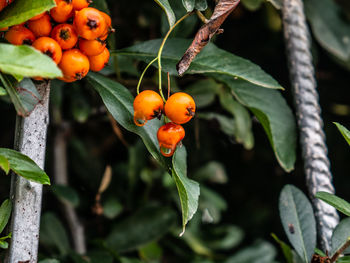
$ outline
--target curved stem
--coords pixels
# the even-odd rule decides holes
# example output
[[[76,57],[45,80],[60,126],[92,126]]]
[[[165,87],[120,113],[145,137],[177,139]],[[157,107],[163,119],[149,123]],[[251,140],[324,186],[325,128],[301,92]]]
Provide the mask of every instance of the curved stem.
[[[160,46],[156,60],[157,58],[158,60],[158,64],[159,82],[159,92],[164,102],[166,101],[162,91],[161,71],[162,70],[161,61],[161,56],[165,43],[168,38],[170,34],[177,25],[181,22],[188,17],[193,14],[193,12],[189,12],[191,13],[188,13],[179,19],[169,30],[165,36]]]
[[[137,94],[139,94],[139,91],[140,85],[145,74],[147,70],[158,58],[157,56],[156,58],[151,61],[146,67],[142,73],[138,82],[137,87]]]

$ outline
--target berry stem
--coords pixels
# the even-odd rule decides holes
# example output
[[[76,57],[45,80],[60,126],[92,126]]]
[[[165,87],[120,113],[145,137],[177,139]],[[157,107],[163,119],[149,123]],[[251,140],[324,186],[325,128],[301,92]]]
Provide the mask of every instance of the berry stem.
[[[159,49],[157,58],[158,60],[158,64],[159,82],[159,92],[164,102],[166,102],[165,98],[162,91],[162,80],[161,73],[162,69],[161,62],[161,56],[165,43],[168,38],[170,34],[177,25],[182,21],[188,17],[193,14],[193,12],[189,12],[182,17],[169,29],[162,42]]]
[[[137,94],[139,94],[139,89],[143,78],[148,68],[157,60],[158,60],[158,57],[157,57],[153,59],[146,67],[142,73],[138,82],[137,89]]]

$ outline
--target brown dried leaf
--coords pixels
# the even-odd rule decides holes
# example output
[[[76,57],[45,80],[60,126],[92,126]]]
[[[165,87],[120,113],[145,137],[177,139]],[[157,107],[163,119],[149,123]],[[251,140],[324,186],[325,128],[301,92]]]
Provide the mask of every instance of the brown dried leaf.
[[[239,4],[240,0],[220,0],[217,4],[211,17],[206,24],[201,27],[197,33],[192,43],[183,56],[177,65],[177,69],[179,76],[183,75],[190,65],[193,60],[208,43],[215,34],[221,33],[224,31],[220,27],[227,17],[236,7]]]

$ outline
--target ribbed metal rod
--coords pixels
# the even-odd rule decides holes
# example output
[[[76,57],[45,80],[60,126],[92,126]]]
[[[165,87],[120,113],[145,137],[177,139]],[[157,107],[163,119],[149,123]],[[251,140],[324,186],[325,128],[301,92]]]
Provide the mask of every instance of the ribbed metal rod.
[[[10,195],[13,203],[13,210],[10,228],[12,235],[7,257],[5,263],[19,263],[17,262],[33,263],[37,263],[38,253],[41,208],[42,198],[42,185],[27,180],[12,173],[11,187],[11,191]],[[28,156],[35,161],[40,168],[44,168],[46,144],[46,140],[47,128],[49,121],[48,109],[50,88],[48,83],[37,86],[39,92],[43,98],[40,104],[36,106],[32,113],[28,117],[24,118],[18,116],[16,124],[15,145],[15,149]]]
[[[330,170],[330,164],[327,155],[327,147],[325,143],[325,135],[323,129],[323,124],[314,75],[314,70],[310,48],[310,41],[309,34],[304,13],[303,2],[300,0],[284,0],[282,10],[285,42],[289,63],[290,76],[293,90],[296,112],[300,135],[300,141],[304,163],[304,168],[309,194],[312,200],[318,228],[319,243],[324,251],[330,251],[330,245],[332,233],[339,220],[338,214],[334,208],[314,197],[318,191],[325,191],[330,193],[334,193],[334,188],[332,184],[332,176]]]

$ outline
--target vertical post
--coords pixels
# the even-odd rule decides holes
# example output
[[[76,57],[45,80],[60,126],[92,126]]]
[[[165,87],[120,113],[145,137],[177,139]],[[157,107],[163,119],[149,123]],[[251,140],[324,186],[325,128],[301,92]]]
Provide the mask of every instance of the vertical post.
[[[12,237],[6,261],[8,263],[16,263],[21,262],[32,263],[36,263],[38,251],[40,222],[42,195],[42,185],[27,180],[12,173],[11,187],[11,191],[10,195],[13,203],[13,210],[10,228],[12,233]],[[46,141],[47,128],[49,121],[49,116],[48,111],[50,87],[50,83],[44,83],[37,86],[39,92],[42,96],[42,100],[28,117],[24,118],[17,116],[16,124],[15,145],[15,149],[28,156],[36,162],[40,168],[44,168],[45,159]]]
[[[325,143],[325,135],[323,129],[323,124],[314,75],[314,70],[310,48],[309,32],[307,27],[302,0],[284,0],[282,10],[285,42],[289,63],[290,76],[292,84],[296,108],[296,112],[300,134],[300,141],[304,163],[304,168],[309,194],[312,200],[318,228],[319,243],[324,251],[330,251],[330,243],[333,230],[338,223],[339,219],[337,212],[333,207],[315,198],[315,194],[319,191],[325,191],[330,193],[334,193],[334,188],[332,184],[332,176],[330,170],[330,164],[327,155],[327,147]]]

